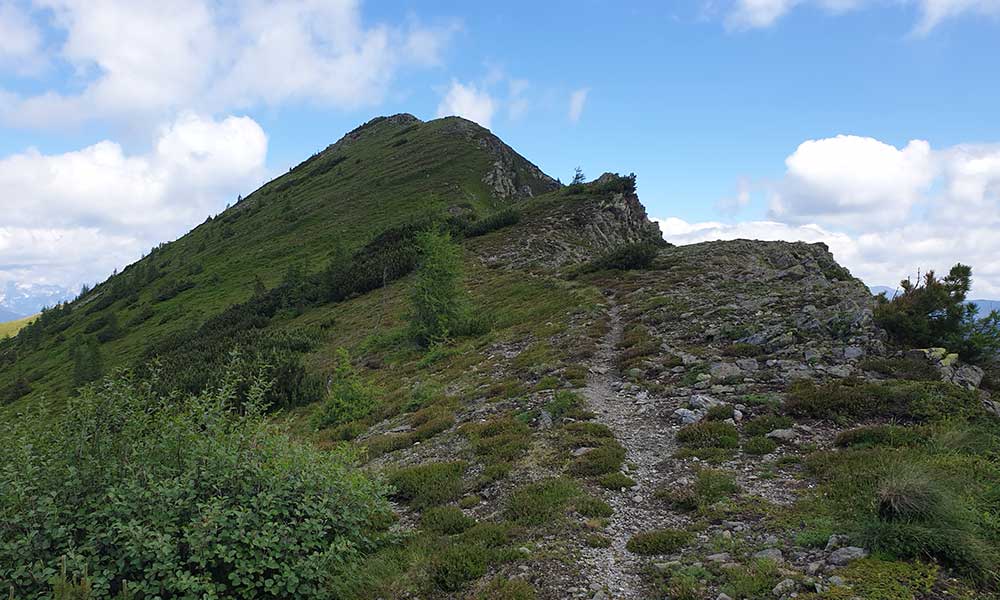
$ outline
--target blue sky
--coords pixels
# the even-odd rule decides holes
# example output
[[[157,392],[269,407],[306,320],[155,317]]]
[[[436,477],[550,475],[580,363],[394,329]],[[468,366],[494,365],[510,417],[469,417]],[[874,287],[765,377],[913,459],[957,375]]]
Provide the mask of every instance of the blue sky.
[[[992,234],[1000,220],[1000,0],[692,0],[677,2],[373,2],[297,0],[283,3],[180,0],[166,11],[156,3],[64,0],[0,0],[0,186],[8,191],[0,203],[0,281],[73,286],[103,278],[159,241],[172,238],[374,115],[410,112],[425,120],[454,112],[483,123],[550,174],[568,180],[577,164],[592,178],[604,171],[636,172],[641,198],[672,242],[739,237],[825,241],[841,261],[871,284],[890,284],[920,268],[945,269],[958,259],[974,265],[979,295],[1000,295],[1000,237]]]

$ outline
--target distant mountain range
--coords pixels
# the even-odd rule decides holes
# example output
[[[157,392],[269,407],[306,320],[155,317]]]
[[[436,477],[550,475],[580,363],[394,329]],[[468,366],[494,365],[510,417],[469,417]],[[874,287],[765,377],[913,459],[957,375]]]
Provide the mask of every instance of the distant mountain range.
[[[50,307],[60,302],[70,299],[75,295],[72,290],[60,286],[40,284],[28,284],[9,282],[0,288],[0,322],[4,322],[14,320],[38,313],[44,307]]]
[[[991,311],[996,310],[1000,311],[1000,300],[977,299],[973,299],[968,302],[979,306],[980,316],[987,316]],[[898,287],[880,286],[870,286],[869,288],[874,295],[885,293],[890,298],[894,297],[900,290]]]

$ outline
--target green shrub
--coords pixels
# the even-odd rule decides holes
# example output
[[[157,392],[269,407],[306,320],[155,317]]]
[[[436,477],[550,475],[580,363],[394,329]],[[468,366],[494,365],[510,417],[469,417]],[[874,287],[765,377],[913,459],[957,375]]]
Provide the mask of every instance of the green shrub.
[[[672,529],[662,529],[634,535],[627,543],[626,547],[629,552],[640,555],[660,555],[673,553],[689,544],[693,539],[694,535],[687,531]]]
[[[919,429],[895,425],[876,425],[872,426],[865,426],[839,432],[835,439],[835,445],[839,447],[860,447],[881,446],[894,448],[915,445],[922,443],[924,437]]]
[[[931,596],[938,578],[939,568],[935,565],[922,562],[907,562],[887,561],[869,558],[852,562],[839,573],[849,582],[853,595],[861,596],[868,600],[916,600]]]
[[[492,580],[477,597],[480,600],[537,600],[537,594],[531,584],[523,580],[498,577]]]
[[[499,229],[517,224],[521,218],[521,213],[515,209],[503,209],[469,224],[464,229],[464,233],[466,237],[477,237]]]
[[[771,560],[758,560],[748,565],[743,565],[727,569],[723,572],[726,582],[720,589],[734,599],[752,599],[773,597],[771,591],[777,584],[781,578],[777,565]]]
[[[624,448],[614,440],[610,440],[601,445],[573,459],[568,468],[569,473],[579,476],[596,476],[618,471],[624,462],[626,453]]]
[[[389,483],[395,490],[393,497],[408,503],[414,508],[421,509],[450,502],[461,496],[463,489],[462,476],[468,466],[463,462],[440,462],[401,468],[389,474]]]
[[[606,270],[624,270],[645,269],[651,266],[659,251],[660,245],[654,242],[645,241],[623,245],[608,252],[583,265],[579,269],[579,273],[583,274]]]
[[[759,346],[753,344],[743,343],[734,343],[723,348],[722,354],[726,356],[743,357],[755,357],[763,354],[763,349]]]
[[[693,486],[688,485],[680,487],[661,487],[654,492],[654,497],[666,503],[671,509],[683,512],[689,512],[698,509],[700,504],[700,500]]]
[[[752,455],[765,455],[774,452],[778,446],[777,442],[769,438],[762,436],[755,436],[748,439],[744,444],[743,448],[746,453]]]
[[[421,526],[425,529],[438,533],[449,535],[460,534],[475,525],[475,520],[465,515],[459,508],[448,506],[438,506],[429,508],[421,515]]]
[[[374,391],[363,380],[351,364],[350,356],[345,349],[339,348],[336,355],[336,362],[327,398],[313,418],[314,426],[319,429],[337,425],[362,418],[368,415],[375,406],[376,400]]]
[[[231,597],[280,598],[323,595],[330,578],[353,569],[356,555],[376,543],[389,513],[382,487],[351,466],[349,457],[339,452],[323,452],[294,440],[267,421],[262,410],[267,386],[250,381],[247,399],[236,405],[236,389],[245,383],[232,374],[212,392],[185,399],[158,397],[152,387],[125,375],[85,390],[61,410],[33,419],[27,416],[0,424],[0,515],[0,579],[11,585],[16,597],[38,597],[48,592],[48,581],[66,560],[69,582],[89,572],[88,583],[97,597],[114,597],[127,579],[131,592],[140,597]]]
[[[731,424],[719,421],[702,421],[684,427],[679,430],[677,436],[677,442],[689,448],[736,448],[739,444],[739,434],[735,427]]]
[[[785,403],[785,410],[794,415],[831,419],[858,418],[892,418],[904,421],[925,421],[947,417],[967,416],[980,412],[980,404],[975,394],[952,384],[943,382],[889,381],[876,382],[848,379],[819,384],[809,381],[798,381],[792,385]]]
[[[946,277],[938,279],[933,271],[928,271],[923,280],[914,285],[909,279],[901,282],[902,291],[891,300],[880,294],[874,315],[876,323],[885,329],[897,342],[914,347],[945,347],[959,353],[964,360],[975,362],[995,358],[1000,350],[1000,313],[994,311],[985,318],[979,318],[977,305],[964,302],[971,287],[972,268],[959,263],[954,266]]]
[[[551,478],[517,488],[508,501],[507,513],[513,521],[525,525],[539,525],[556,522],[562,517],[569,502],[581,494],[581,490],[578,484],[572,480],[564,478]]]
[[[936,368],[926,358],[912,358],[908,357],[896,358],[872,357],[860,362],[859,367],[864,370],[878,373],[888,378],[897,379],[923,381],[940,381],[940,375]]]
[[[447,592],[460,591],[470,581],[478,579],[484,575],[489,565],[492,554],[488,548],[478,545],[460,543],[446,546],[441,550],[432,555],[429,567],[429,573],[432,584],[439,590]]]
[[[733,418],[735,413],[735,410],[733,406],[729,404],[721,404],[710,407],[707,412],[705,418],[711,421],[724,421]]]
[[[706,505],[712,504],[722,499],[738,493],[740,489],[731,473],[714,469],[700,469],[696,475],[694,489],[701,504]]]
[[[609,517],[613,515],[614,511],[612,507],[604,501],[589,495],[585,495],[577,498],[573,501],[573,508],[581,515],[588,518]]]
[[[608,489],[615,490],[634,487],[637,483],[632,479],[619,471],[603,474],[596,480],[601,487]]]
[[[558,422],[565,417],[575,418],[579,418],[584,411],[584,404],[582,399],[577,393],[566,390],[561,390],[556,392],[553,400],[546,404],[546,409],[551,415],[554,421]]]
[[[470,308],[462,284],[463,274],[461,248],[452,242],[447,234],[426,231],[417,234],[416,240],[420,250],[420,257],[411,294],[410,326],[411,334],[418,343],[427,346],[446,340],[465,326],[470,317]]]
[[[463,428],[463,432],[469,437],[473,450],[489,464],[514,461],[522,457],[529,448],[531,443],[531,430],[529,426],[517,419],[507,416],[493,418],[485,422],[467,425]]]
[[[792,419],[786,416],[772,415],[764,415],[748,420],[743,426],[743,431],[746,435],[751,437],[758,436],[763,436],[772,431],[791,427],[795,423]]]

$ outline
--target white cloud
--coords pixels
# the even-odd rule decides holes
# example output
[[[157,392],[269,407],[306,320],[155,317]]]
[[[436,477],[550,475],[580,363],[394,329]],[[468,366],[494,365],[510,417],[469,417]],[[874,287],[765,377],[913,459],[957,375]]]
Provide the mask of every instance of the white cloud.
[[[475,122],[488,129],[496,108],[496,102],[487,90],[483,89],[472,83],[466,85],[456,81],[452,81],[451,85],[438,107],[437,112],[437,117],[452,116],[459,116]]]
[[[568,117],[572,123],[577,123],[582,115],[589,92],[589,88],[583,88],[574,91],[571,93],[569,102]]]
[[[33,150],[0,159],[0,212],[6,216],[0,232],[0,277],[19,281],[55,283],[68,286],[105,276],[113,269],[138,258],[142,251],[164,240],[171,239],[262,180],[268,140],[259,125],[248,117],[229,117],[218,121],[187,113],[161,129],[149,154],[129,155],[115,142],[103,141],[80,150],[56,155],[45,155]]]
[[[45,63],[40,52],[43,41],[41,32],[25,12],[12,2],[0,0],[0,69],[10,69],[19,74],[29,74],[37,71]]]
[[[750,205],[753,185],[748,178],[742,177],[737,182],[737,192],[735,196],[727,197],[722,199],[718,202],[716,207],[721,213],[729,215],[735,214]]]
[[[1000,15],[1000,0],[901,0],[894,2],[887,0],[735,0],[725,20],[727,28],[740,30],[770,27],[796,7],[802,5],[815,5],[832,14],[838,14],[875,5],[915,5],[920,13],[919,21],[915,28],[915,33],[926,34],[946,19],[972,14],[991,16]]]
[[[935,177],[930,145],[926,141],[914,140],[901,149],[869,137],[839,135],[834,138],[805,141],[786,160],[787,171],[784,179],[774,191],[769,214],[780,220],[796,222],[818,222],[866,227],[882,227],[888,222],[898,222],[904,219]]]
[[[0,117],[17,125],[51,126],[91,119],[126,119],[148,123],[188,109],[215,112],[251,106],[303,101],[346,109],[380,102],[397,72],[407,66],[425,67],[439,64],[441,51],[456,26],[424,27],[414,22],[399,27],[363,24],[358,0],[290,0],[286,2],[183,0],[168,3],[130,0],[35,0],[41,6],[52,10],[54,27],[66,33],[60,56],[76,72],[83,91],[75,94],[45,93],[21,98],[8,93],[0,106]]]

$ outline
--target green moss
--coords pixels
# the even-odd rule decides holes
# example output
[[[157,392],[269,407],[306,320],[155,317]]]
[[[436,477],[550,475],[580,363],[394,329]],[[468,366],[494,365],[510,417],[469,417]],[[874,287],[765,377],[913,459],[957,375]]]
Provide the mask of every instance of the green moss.
[[[605,535],[599,534],[590,534],[585,537],[584,541],[587,546],[594,548],[609,548],[612,544],[611,538]]]
[[[579,476],[593,476],[616,472],[621,468],[625,458],[625,449],[614,440],[609,440],[602,445],[589,451],[582,455],[573,459],[568,468],[569,473]]]
[[[612,516],[614,512],[613,508],[604,501],[592,496],[586,495],[577,498],[573,500],[573,508],[581,515],[588,518],[604,518]]]
[[[662,529],[634,535],[627,543],[626,547],[629,552],[640,555],[660,555],[673,553],[689,544],[693,538],[693,534],[687,531],[672,529]]]
[[[780,579],[778,567],[774,562],[767,560],[758,560],[748,565],[744,565],[724,570],[723,574],[725,582],[721,590],[734,599],[752,599],[773,597],[771,591]]]

